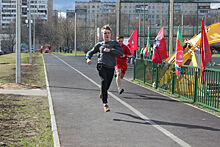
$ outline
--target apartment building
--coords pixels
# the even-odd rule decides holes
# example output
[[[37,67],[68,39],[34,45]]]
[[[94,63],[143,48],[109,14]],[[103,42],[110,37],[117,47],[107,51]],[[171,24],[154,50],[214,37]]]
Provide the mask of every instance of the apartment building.
[[[91,18],[95,18],[96,14],[100,15],[101,16],[102,16],[107,13],[115,13],[116,11],[116,3],[114,2],[101,2],[101,0],[90,0],[89,2],[75,1],[75,10],[77,13],[77,17],[80,18],[86,18],[84,17]]]
[[[52,6],[51,3],[52,0],[21,0],[21,8],[22,16],[21,16],[23,20],[27,19],[29,10],[30,9],[31,17],[36,17],[43,20],[47,21],[48,19],[48,5],[49,3],[51,7]],[[11,22],[15,20],[16,16],[16,0],[0,0],[0,5],[1,10],[0,11],[0,24],[2,28],[3,29],[7,27]],[[30,6],[29,8],[29,4]]]
[[[66,18],[69,19],[74,19],[75,15],[75,10],[66,10]]]
[[[169,20],[169,3],[156,3],[149,0],[149,2],[145,1],[145,3],[129,3],[123,2],[120,4],[121,12],[121,16],[123,17],[126,15],[130,15],[126,18],[133,19],[138,19],[139,14],[141,14],[141,17],[145,17],[149,24],[163,24],[167,25],[167,24]],[[75,4],[75,10],[77,13],[77,18],[86,18],[88,22],[89,21],[95,22],[95,18],[96,16],[101,17],[106,17],[107,14],[111,14],[116,13],[116,2],[103,2],[100,0],[91,0],[88,2],[76,1]],[[207,1],[207,3],[176,3],[175,1],[174,8],[174,14],[191,15],[197,15],[204,16],[209,13],[210,13],[211,8],[210,7],[210,2]]]

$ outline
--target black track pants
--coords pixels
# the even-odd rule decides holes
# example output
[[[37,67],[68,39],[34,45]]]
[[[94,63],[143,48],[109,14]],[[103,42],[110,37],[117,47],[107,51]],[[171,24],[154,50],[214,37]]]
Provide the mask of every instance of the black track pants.
[[[108,101],[107,102],[108,96],[108,90],[111,84],[114,74],[114,68],[109,68],[105,67],[101,64],[97,64],[97,69],[99,73],[100,79],[101,77],[101,89],[102,97],[103,97],[102,99],[103,103],[107,103]]]

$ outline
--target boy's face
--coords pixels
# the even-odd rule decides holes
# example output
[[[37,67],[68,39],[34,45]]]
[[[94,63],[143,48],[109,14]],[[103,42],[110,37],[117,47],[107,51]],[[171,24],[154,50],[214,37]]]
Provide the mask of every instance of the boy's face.
[[[122,46],[124,39],[123,38],[119,38],[118,40],[117,38],[117,43],[118,41],[121,46]]]
[[[111,37],[111,31],[106,29],[105,29],[102,31],[102,35],[103,39],[105,42],[110,41]]]

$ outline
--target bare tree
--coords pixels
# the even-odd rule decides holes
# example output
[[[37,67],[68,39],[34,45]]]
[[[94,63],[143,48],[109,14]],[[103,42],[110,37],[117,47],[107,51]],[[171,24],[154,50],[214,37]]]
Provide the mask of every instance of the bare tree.
[[[94,29],[90,29],[87,33],[86,38],[84,38],[88,41],[85,41],[85,42],[81,44],[81,47],[82,49],[85,53],[93,47],[95,42],[94,40],[96,33],[95,35],[96,31]]]
[[[44,22],[42,26],[42,32],[40,34],[42,41],[43,44],[49,44],[50,46],[57,45],[58,35],[57,31],[57,27],[56,24],[51,21],[47,21],[49,22]]]
[[[4,29],[2,39],[2,48],[3,52],[12,52],[14,51],[14,47],[16,42],[15,33],[15,23],[14,21],[12,22]]]
[[[60,43],[61,45],[68,48],[73,48],[74,40],[74,20],[72,19],[60,18],[59,21],[59,27]]]

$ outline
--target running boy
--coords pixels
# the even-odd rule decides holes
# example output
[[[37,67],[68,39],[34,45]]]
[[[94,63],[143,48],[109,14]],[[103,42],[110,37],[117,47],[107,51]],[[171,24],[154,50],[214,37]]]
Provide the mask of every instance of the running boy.
[[[121,94],[125,91],[123,90],[125,89],[121,88],[121,78],[122,80],[126,72],[127,68],[127,58],[130,57],[131,59],[131,55],[132,55],[130,50],[124,43],[123,45],[124,37],[122,36],[118,36],[117,39],[117,43],[118,41],[121,46],[123,50],[124,55],[122,56],[117,56],[117,63],[115,67],[116,75],[116,82],[118,89],[119,94]]]
[[[123,56],[123,51],[119,43],[115,41],[111,41],[111,36],[112,30],[109,25],[104,25],[101,30],[103,40],[105,41],[99,42],[89,51],[88,51],[86,56],[87,62],[89,65],[92,63],[91,59],[93,55],[94,54],[98,52],[99,52],[97,67],[98,72],[101,79],[101,91],[100,98],[102,98],[103,105],[104,107],[104,111],[106,112],[110,111],[107,100],[108,98],[108,90],[111,84],[114,74],[114,67],[116,64],[116,57],[119,56]]]

